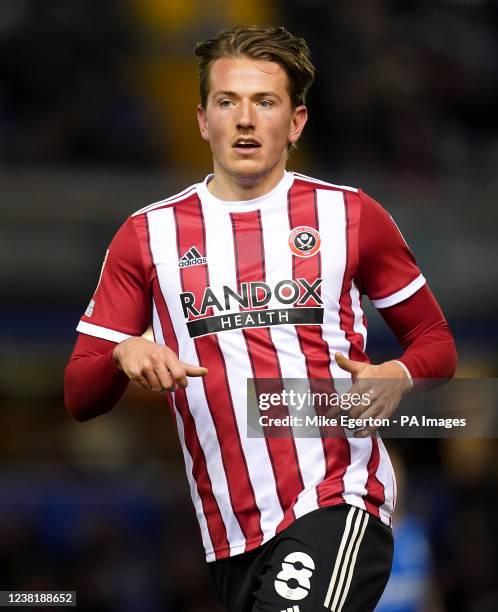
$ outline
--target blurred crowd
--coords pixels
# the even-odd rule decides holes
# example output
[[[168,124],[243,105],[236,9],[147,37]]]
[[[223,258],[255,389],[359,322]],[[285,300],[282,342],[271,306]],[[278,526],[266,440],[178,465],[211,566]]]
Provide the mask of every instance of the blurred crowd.
[[[441,172],[493,168],[498,158],[498,124],[495,110],[498,99],[498,6],[493,0],[381,1],[357,0],[345,3],[291,1],[284,4],[289,13],[289,25],[298,28],[310,42],[319,65],[318,86],[310,95],[315,118],[310,124],[320,135],[321,153],[334,163],[363,162],[390,167],[407,172]]]
[[[123,3],[112,1],[103,3],[90,0],[74,0],[67,2],[52,0],[41,3],[34,0],[5,0],[0,10],[0,159],[10,164],[47,163],[82,164],[141,164],[154,162],[155,157],[150,137],[152,126],[148,125],[142,102],[132,89],[126,67],[136,46],[132,29],[126,19]]]
[[[308,39],[319,72],[310,96],[312,112],[310,124],[316,160],[337,166],[359,162],[411,172],[466,171],[491,169],[498,159],[497,87],[498,59],[498,6],[493,0],[439,0],[435,1],[359,0],[337,4],[324,0],[291,0],[275,4],[272,17]],[[0,160],[11,163],[102,163],[138,166],[178,161],[175,153],[183,148],[173,127],[161,142],[155,131],[160,118],[154,115],[154,98],[158,92],[156,80],[180,73],[185,64],[190,64],[194,40],[223,26],[222,16],[217,22],[205,5],[217,4],[188,2],[185,9],[172,9],[150,0],[141,3],[129,1],[63,0],[3,0],[0,12]],[[191,97],[177,80],[158,90],[174,101],[175,119],[192,110],[181,102]],[[195,132],[188,130],[182,137],[195,138]]]

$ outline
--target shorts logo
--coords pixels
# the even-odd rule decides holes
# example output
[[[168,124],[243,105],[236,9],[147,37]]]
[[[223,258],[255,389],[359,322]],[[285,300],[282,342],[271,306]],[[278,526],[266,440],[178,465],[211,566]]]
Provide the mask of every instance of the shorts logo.
[[[180,268],[193,266],[198,265],[207,264],[207,258],[201,255],[197,248],[193,246],[179,259],[179,266]]]
[[[286,599],[296,601],[304,599],[308,594],[311,587],[310,579],[315,568],[314,562],[308,554],[301,552],[295,552],[287,555],[282,562],[282,570],[278,573],[274,583],[275,589],[280,596]]]
[[[299,607],[300,606],[294,605],[291,607],[289,607],[281,611],[282,612],[300,612]]]
[[[320,249],[321,243],[321,239],[318,231],[310,226],[299,226],[292,230],[289,236],[289,247],[293,254],[299,257],[310,257],[316,254]]]

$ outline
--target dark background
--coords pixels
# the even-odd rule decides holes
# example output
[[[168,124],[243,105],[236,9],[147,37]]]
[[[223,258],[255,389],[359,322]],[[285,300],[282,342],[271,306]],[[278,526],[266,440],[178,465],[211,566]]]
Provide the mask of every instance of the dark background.
[[[350,1],[292,0],[286,2],[190,0],[175,4],[153,0],[2,0],[0,7],[0,136],[1,252],[0,410],[0,589],[77,589],[80,609],[197,612],[218,609],[211,592],[174,427],[162,398],[130,388],[118,409],[87,424],[74,423],[64,410],[62,391],[63,369],[75,338],[75,327],[94,290],[103,255],[114,232],[132,211],[183,189],[210,171],[210,150],[199,138],[195,118],[197,87],[192,51],[195,42],[235,23],[283,24],[309,41],[318,75],[309,96],[310,122],[288,167],[335,183],[359,186],[383,203],[399,224],[454,331],[460,356],[458,376],[476,378],[497,376],[497,260],[498,138],[497,128],[498,4],[493,0]],[[498,610],[497,440],[398,440],[394,452],[407,471],[402,507],[422,523],[431,549],[431,596],[417,610],[484,611]],[[375,312],[370,312],[369,351],[375,361],[400,354],[392,335]]]

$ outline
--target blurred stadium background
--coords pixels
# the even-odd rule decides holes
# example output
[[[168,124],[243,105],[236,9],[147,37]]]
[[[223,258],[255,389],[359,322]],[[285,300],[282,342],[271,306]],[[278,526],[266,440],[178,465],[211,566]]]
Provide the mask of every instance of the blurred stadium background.
[[[497,377],[497,274],[498,155],[498,5],[496,0],[353,0],[338,3],[321,0],[262,1],[186,0],[175,2],[160,0],[2,0],[0,7],[0,189],[2,204],[1,240],[0,425],[0,589],[77,589],[80,610],[206,612],[220,610],[211,593],[174,428],[161,398],[130,388],[117,410],[84,425],[73,422],[63,409],[62,371],[75,339],[75,326],[94,289],[103,255],[111,236],[129,213],[201,179],[210,169],[210,154],[198,136],[194,113],[198,95],[192,45],[222,28],[240,23],[283,24],[309,41],[319,73],[309,98],[311,121],[289,167],[338,183],[359,185],[383,203],[397,220],[450,321],[459,348],[459,377]],[[388,440],[396,455],[403,492],[397,524],[400,532],[396,573],[382,611],[498,611],[498,448],[496,440]],[[397,351],[393,337],[373,311],[369,328],[371,353],[376,361]]]

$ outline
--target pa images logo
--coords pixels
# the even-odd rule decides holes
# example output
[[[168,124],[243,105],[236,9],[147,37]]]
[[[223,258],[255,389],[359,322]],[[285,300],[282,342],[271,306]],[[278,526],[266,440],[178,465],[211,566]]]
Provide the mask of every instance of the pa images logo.
[[[289,248],[293,254],[299,257],[310,257],[316,254],[320,249],[321,243],[321,239],[318,231],[310,226],[299,226],[292,230],[289,236]]]

